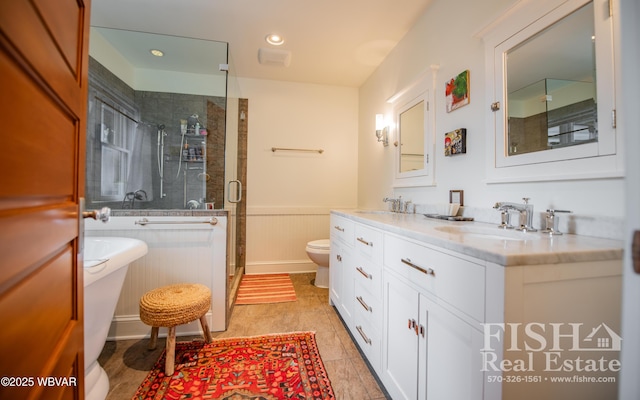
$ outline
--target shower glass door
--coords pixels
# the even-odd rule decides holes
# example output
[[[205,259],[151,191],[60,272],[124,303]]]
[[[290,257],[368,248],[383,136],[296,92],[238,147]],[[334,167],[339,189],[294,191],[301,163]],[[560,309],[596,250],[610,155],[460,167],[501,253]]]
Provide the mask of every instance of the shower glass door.
[[[227,88],[227,101],[225,167],[226,195],[224,199],[224,207],[229,213],[229,224],[231,228],[229,240],[230,247],[228,274],[229,282],[229,308],[233,307],[237,292],[237,288],[244,273],[245,261],[246,223],[246,187],[247,155],[247,125],[248,99],[242,99],[232,59],[229,57],[229,68]]]

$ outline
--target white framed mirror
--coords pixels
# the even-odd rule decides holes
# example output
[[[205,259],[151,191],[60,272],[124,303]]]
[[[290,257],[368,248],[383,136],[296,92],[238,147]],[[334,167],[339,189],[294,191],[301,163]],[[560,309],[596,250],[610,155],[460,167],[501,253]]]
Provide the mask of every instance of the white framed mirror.
[[[615,106],[613,54],[613,21],[607,0],[547,0],[540,2],[530,0],[521,2],[500,19],[485,33],[487,72],[487,112],[492,114],[487,131],[491,137],[487,169],[489,182],[530,180],[534,181],[612,177],[623,176],[620,143],[615,130]]]
[[[398,143],[399,158],[398,169],[400,174],[418,171],[425,169],[425,128],[426,106],[427,102],[422,98],[418,98],[413,102],[409,104],[402,110],[398,114]]]
[[[395,162],[394,187],[430,186],[434,184],[433,171],[433,136],[431,132],[431,125],[433,118],[431,114],[429,105],[431,100],[428,85],[427,74],[424,74],[411,85],[388,100],[388,102],[394,104],[394,132]]]

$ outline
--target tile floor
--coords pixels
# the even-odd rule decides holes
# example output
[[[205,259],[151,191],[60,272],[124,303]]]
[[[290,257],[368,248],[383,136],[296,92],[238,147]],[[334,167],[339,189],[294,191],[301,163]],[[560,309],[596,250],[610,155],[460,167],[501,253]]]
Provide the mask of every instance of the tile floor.
[[[375,400],[389,398],[381,388],[366,365],[334,308],[328,304],[328,290],[318,288],[310,284],[314,274],[291,274],[298,300],[295,302],[259,305],[239,305],[234,307],[228,330],[224,332],[213,333],[213,337],[233,337],[297,331],[315,331],[319,350],[333,387],[337,400]],[[161,353],[164,345],[164,339],[160,338],[158,344],[158,348],[153,351],[146,350],[148,339],[141,339],[107,342],[98,360],[109,376],[111,389],[106,400],[117,400],[130,399]],[[177,340],[189,340],[185,337]]]

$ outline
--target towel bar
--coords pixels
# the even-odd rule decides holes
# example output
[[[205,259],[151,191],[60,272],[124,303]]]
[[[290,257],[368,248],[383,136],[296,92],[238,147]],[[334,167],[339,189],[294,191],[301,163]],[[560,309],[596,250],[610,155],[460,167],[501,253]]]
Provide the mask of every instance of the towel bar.
[[[272,152],[281,151],[289,151],[308,152],[316,152],[320,154],[321,154],[325,151],[322,149],[305,149],[287,148],[283,148],[273,147],[271,148]]]
[[[216,225],[218,221],[215,217],[210,218],[210,219],[202,221],[151,221],[146,218],[139,220],[135,221],[135,225],[143,225],[141,226],[152,224],[192,224],[207,223],[211,225]]]

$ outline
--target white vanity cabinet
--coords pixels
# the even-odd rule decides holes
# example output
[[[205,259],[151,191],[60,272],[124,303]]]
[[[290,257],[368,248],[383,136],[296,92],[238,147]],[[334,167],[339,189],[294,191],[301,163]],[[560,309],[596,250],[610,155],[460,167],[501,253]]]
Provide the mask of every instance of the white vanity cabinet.
[[[348,219],[333,214],[331,215],[330,248],[330,301],[338,310],[346,325],[351,329],[353,325],[353,284],[352,271],[354,263],[353,260],[354,222]]]
[[[619,354],[621,270],[622,247],[619,241],[572,235],[549,238],[533,231],[524,241],[501,239],[499,235],[453,234],[441,228],[462,225],[424,221],[421,216],[354,212],[331,212],[330,301],[338,310],[355,341],[393,400],[495,400],[529,400],[570,398],[593,399],[616,398]],[[572,379],[577,376],[581,379],[608,379],[588,385],[582,381],[556,384],[556,378]],[[471,222],[463,226],[483,232],[487,226]]]
[[[484,269],[481,265],[443,253],[395,235],[385,235],[384,262],[384,333],[381,378],[386,388],[394,399],[483,399],[483,376],[480,354],[483,339],[480,322],[484,317]]]

